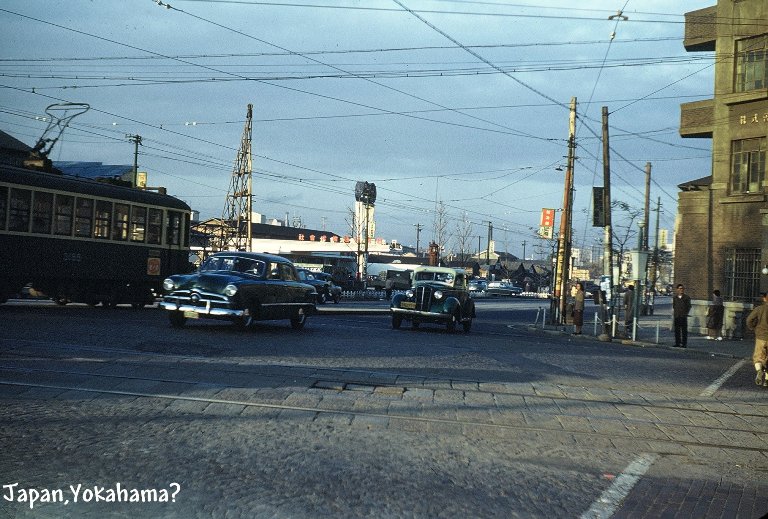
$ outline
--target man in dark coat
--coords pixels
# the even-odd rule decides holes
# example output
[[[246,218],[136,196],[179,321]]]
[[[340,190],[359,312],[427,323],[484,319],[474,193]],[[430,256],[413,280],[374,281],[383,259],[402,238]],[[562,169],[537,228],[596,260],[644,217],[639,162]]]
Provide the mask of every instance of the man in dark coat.
[[[675,347],[687,347],[687,338],[688,334],[687,323],[687,318],[692,306],[690,297],[684,293],[684,287],[681,283],[676,285],[676,293],[673,299],[673,316],[675,339]]]

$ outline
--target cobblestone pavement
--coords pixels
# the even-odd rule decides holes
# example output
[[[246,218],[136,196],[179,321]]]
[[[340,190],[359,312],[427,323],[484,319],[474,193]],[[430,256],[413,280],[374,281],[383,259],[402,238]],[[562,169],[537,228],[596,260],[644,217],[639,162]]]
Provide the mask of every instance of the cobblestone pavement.
[[[538,335],[495,324],[492,310],[479,322],[473,335],[447,334],[441,330],[394,331],[378,316],[315,317],[301,333],[276,324],[247,334],[216,324],[170,330],[156,311],[104,313],[99,309],[42,309],[31,312],[2,310],[6,325],[0,337],[0,465],[4,486],[0,517],[709,517],[759,517],[766,512],[766,394],[751,381],[751,367],[741,359],[660,348],[637,348],[559,335]],[[24,501],[6,499],[12,490],[17,499],[25,489],[60,491],[69,504]],[[96,499],[111,495],[123,501],[144,496],[157,502],[105,502]],[[729,371],[733,373],[713,389],[710,384]]]

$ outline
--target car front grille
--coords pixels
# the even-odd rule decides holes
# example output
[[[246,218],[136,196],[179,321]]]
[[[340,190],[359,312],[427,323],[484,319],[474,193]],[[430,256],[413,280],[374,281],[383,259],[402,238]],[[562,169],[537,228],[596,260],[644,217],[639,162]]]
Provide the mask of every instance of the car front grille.
[[[230,306],[230,302],[226,296],[204,292],[194,291],[180,290],[166,296],[164,300],[195,307],[203,309],[218,308],[226,308]]]
[[[420,311],[429,311],[431,307],[432,297],[434,291],[432,287],[424,286],[420,286],[415,288],[415,295],[416,309]]]

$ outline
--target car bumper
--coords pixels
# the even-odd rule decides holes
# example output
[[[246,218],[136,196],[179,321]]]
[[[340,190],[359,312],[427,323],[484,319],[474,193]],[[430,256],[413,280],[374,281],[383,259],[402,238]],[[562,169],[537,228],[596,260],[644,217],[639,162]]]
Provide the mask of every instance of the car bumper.
[[[240,309],[221,308],[206,306],[197,306],[189,304],[180,303],[169,301],[160,301],[159,307],[170,311],[193,312],[205,316],[220,318],[241,318],[244,314],[244,310]]]
[[[444,313],[433,312],[410,309],[398,308],[393,307],[390,308],[391,312],[402,315],[406,317],[419,317],[424,319],[435,320],[444,320],[446,321],[450,319],[450,314]]]

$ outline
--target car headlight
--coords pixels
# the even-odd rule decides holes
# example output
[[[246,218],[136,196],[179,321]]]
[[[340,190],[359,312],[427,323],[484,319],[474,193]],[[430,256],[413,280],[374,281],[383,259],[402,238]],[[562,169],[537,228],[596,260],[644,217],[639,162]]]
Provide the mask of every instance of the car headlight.
[[[166,278],[163,282],[163,289],[168,292],[172,291],[176,288],[175,284],[173,280],[169,278]]]
[[[405,292],[406,297],[411,298],[415,295],[414,294],[413,290],[409,289]]]
[[[234,296],[237,292],[238,291],[238,287],[237,286],[232,284],[228,284],[224,289],[223,291],[224,295],[230,297]]]
[[[443,297],[443,292],[439,290],[438,290],[434,292],[434,297],[439,300],[440,299]]]

